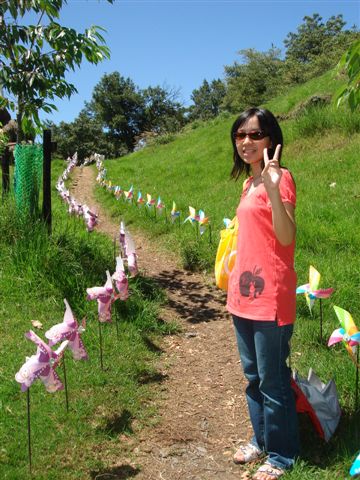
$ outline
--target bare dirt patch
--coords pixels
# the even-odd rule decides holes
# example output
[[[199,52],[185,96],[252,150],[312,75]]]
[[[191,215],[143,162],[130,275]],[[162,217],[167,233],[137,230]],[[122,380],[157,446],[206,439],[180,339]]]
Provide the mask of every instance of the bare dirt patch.
[[[225,310],[225,296],[200,274],[187,272],[179,268],[173,255],[154,250],[154,243],[150,243],[141,232],[131,230],[136,242],[140,268],[143,274],[156,280],[166,292],[169,301],[160,314],[164,320],[176,320],[183,331],[179,334],[166,337],[160,346],[163,351],[158,368],[159,372],[156,401],[160,419],[155,426],[136,431],[135,437],[127,438],[123,435],[118,439],[122,444],[127,443],[126,454],[119,447],[119,457],[107,460],[108,468],[92,477],[104,480],[134,478],[145,480],[216,480],[236,480],[248,478],[244,467],[233,465],[232,458],[236,445],[249,438],[250,428],[244,390],[245,381],[241,371],[231,319]],[[118,232],[118,226],[96,202],[93,195],[95,172],[90,168],[76,169],[72,192],[77,200],[93,207],[99,215],[99,224],[97,228],[113,237]]]

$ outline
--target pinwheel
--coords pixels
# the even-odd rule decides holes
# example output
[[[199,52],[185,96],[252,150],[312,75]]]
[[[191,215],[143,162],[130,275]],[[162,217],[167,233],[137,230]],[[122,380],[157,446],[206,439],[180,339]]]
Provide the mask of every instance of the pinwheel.
[[[147,200],[146,205],[149,209],[150,208],[155,205],[155,199],[152,199],[152,196],[149,194],[147,194]]]
[[[309,273],[309,283],[301,286],[296,289],[296,294],[304,293],[309,309],[312,315],[312,307],[316,298],[320,298],[320,340],[322,343],[322,324],[323,320],[322,309],[322,299],[330,297],[334,290],[333,288],[319,289],[320,280],[321,276],[319,272],[310,264]]]
[[[230,223],[231,225],[232,220],[228,218],[224,218],[223,220],[224,226],[225,224],[225,228],[229,228]]]
[[[200,235],[203,235],[204,231],[205,233],[206,225],[210,224],[209,223],[209,218],[205,216],[205,212],[203,210],[199,210],[199,221],[198,219],[199,225],[199,229]]]
[[[54,351],[39,337],[31,330],[25,334],[26,338],[34,342],[37,346],[37,352],[36,354],[26,358],[26,361],[14,377],[16,381],[21,384],[21,390],[24,392],[30,387],[35,380],[40,379],[43,383],[47,391],[51,393],[64,388],[62,383],[55,370],[61,359],[68,342],[63,342],[58,350]]]
[[[75,208],[75,212],[77,216],[82,216],[84,212],[83,210],[83,206],[81,204],[77,203],[76,202]]]
[[[350,469],[350,475],[352,476],[359,475],[360,473],[360,453],[359,453],[352,465]]]
[[[43,340],[31,330],[25,334],[26,338],[34,342],[37,346],[37,350],[36,354],[30,357],[26,357],[26,361],[15,375],[15,379],[21,386],[21,390],[27,393],[27,411],[28,449],[30,475],[32,470],[31,428],[30,411],[30,387],[35,380],[40,379],[43,383],[47,391],[51,393],[63,389],[64,387],[55,370],[63,356],[68,340],[64,341],[55,352]]]
[[[106,284],[102,287],[95,287],[87,289],[87,300],[97,300],[98,304],[99,334],[99,339],[100,361],[101,369],[103,369],[103,353],[102,338],[102,334],[101,323],[111,323],[111,305],[121,296],[115,293],[112,280],[109,271],[106,271],[107,279]],[[118,333],[118,327],[116,321],[116,328]]]
[[[106,270],[107,280],[104,286],[100,287],[94,287],[86,289],[87,295],[87,300],[97,300],[98,304],[98,314],[99,322],[103,323],[107,322],[111,322],[111,307],[112,303],[116,300],[117,296],[114,289],[111,277],[109,271]]]
[[[127,260],[129,272],[131,277],[133,277],[137,275],[138,271],[137,261],[137,257],[134,240],[128,231],[125,231],[125,253]]]
[[[72,197],[70,197],[69,202],[68,213],[71,214],[75,213],[76,211],[76,202],[74,198]]]
[[[301,286],[296,289],[297,294],[301,293],[305,294],[306,301],[308,305],[311,313],[313,303],[314,305],[315,298],[328,298],[333,293],[334,289],[332,288],[323,289],[319,289],[319,285],[321,276],[319,272],[312,266],[310,264],[309,273],[309,283]]]
[[[142,196],[142,194],[139,190],[137,200],[137,204],[140,206],[144,204],[145,202]]]
[[[161,200],[160,196],[159,196],[157,201],[156,208],[159,212],[160,215],[165,207],[164,203]]]
[[[131,185],[130,189],[128,191],[124,191],[124,196],[126,201],[131,201],[133,197],[133,185]]]
[[[120,186],[116,186],[114,190],[114,194],[117,200],[119,200],[123,192],[123,191]]]
[[[180,210],[179,212],[176,208],[176,203],[173,201],[172,209],[170,213],[172,223],[174,223],[176,219],[180,217]]]
[[[115,285],[118,292],[118,298],[121,300],[126,300],[128,297],[128,280],[126,276],[123,261],[121,257],[122,256],[117,256],[116,259],[116,270],[112,276],[112,278],[115,282]]]
[[[350,313],[347,311],[337,306],[334,306],[334,309],[341,326],[341,328],[334,330],[330,337],[328,343],[328,347],[340,342],[343,342],[350,356],[356,365],[356,363],[353,348],[360,344],[360,333]]]
[[[64,301],[66,308],[63,320],[63,322],[52,327],[45,333],[45,337],[49,340],[49,346],[52,346],[64,340],[69,340],[68,347],[72,352],[74,360],[87,360],[88,356],[81,338],[81,334],[85,331],[85,318],[80,326],[74,316],[70,306],[65,298]]]
[[[196,215],[196,211],[194,207],[189,206],[189,216],[187,217],[186,218],[183,223],[189,222],[193,224],[198,220],[198,217]]]
[[[92,232],[97,224],[98,222],[98,216],[87,207],[87,205],[84,205],[83,207],[84,217],[86,224],[88,232]]]
[[[335,305],[334,309],[341,326],[341,328],[335,330],[331,335],[328,342],[328,346],[331,346],[342,341],[351,358],[356,367],[355,392],[355,411],[357,411],[358,403],[358,394],[359,372],[360,367],[359,362],[359,355],[360,333],[350,313],[347,311]],[[354,355],[356,351],[357,357]]]
[[[120,246],[123,251],[123,252],[125,256],[125,224],[122,220],[120,223],[119,234],[119,240]]]

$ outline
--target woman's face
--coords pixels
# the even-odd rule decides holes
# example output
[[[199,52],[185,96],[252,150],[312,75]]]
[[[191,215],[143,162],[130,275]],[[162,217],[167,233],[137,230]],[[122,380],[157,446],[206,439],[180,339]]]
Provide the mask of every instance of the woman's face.
[[[257,116],[252,116],[243,124],[239,127],[235,135],[235,141],[238,154],[243,161],[251,166],[253,166],[258,163],[262,162],[264,148],[268,148],[272,146],[269,136],[263,136],[264,134],[261,129]]]

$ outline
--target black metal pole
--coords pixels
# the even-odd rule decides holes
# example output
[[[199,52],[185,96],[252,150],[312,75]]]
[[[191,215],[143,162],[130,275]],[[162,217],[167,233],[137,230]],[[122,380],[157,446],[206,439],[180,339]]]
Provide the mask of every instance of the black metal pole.
[[[51,225],[52,221],[51,208],[51,155],[52,149],[51,134],[51,130],[44,130],[43,133],[43,198],[42,215],[43,219],[47,226],[49,233],[51,233]]]
[[[66,374],[65,357],[65,351],[62,360],[63,364],[64,380],[65,392],[66,408],[67,414],[69,411],[69,403],[68,396],[67,379]]]
[[[32,476],[32,459],[31,440],[31,430],[30,411],[30,388],[28,388],[27,391],[27,420],[28,440],[28,448],[29,466],[30,476]]]
[[[323,317],[322,304],[322,300],[320,297],[319,301],[320,299],[320,343],[322,343],[323,339],[323,334],[322,336],[323,331],[322,327],[323,321]]]
[[[355,413],[359,412],[358,411],[358,399],[359,391],[358,393],[359,387],[359,355],[360,345],[357,345],[357,355],[356,374],[356,379],[355,384],[356,382],[355,399]]]
[[[3,154],[1,159],[2,177],[2,198],[4,199],[5,196],[9,191],[10,182],[9,167],[10,154],[9,147],[6,147]]]

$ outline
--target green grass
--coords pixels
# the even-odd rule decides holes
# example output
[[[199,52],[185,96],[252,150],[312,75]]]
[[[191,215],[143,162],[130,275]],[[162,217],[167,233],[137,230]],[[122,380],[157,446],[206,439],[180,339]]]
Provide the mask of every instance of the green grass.
[[[327,72],[320,76],[321,77],[314,78],[307,82],[290,88],[287,92],[271,100],[266,104],[267,108],[277,115],[282,114],[288,114],[297,106],[312,96],[321,94],[332,95],[344,84],[344,79],[338,76],[335,69]]]
[[[0,206],[0,311],[1,333],[0,347],[2,360],[0,371],[0,478],[5,479],[28,479],[26,393],[22,393],[14,376],[27,357],[35,353],[36,346],[24,337],[25,332],[32,329],[43,339],[46,330],[63,319],[64,309],[63,298],[67,298],[78,319],[88,318],[83,338],[89,357],[87,362],[73,362],[70,352],[66,353],[67,380],[69,392],[70,412],[66,413],[64,392],[47,393],[39,380],[31,388],[31,420],[34,478],[41,479],[57,478],[68,479],[94,478],[97,474],[106,472],[108,465],[114,465],[119,452],[126,453],[126,438],[143,425],[156,421],[157,412],[153,405],[155,391],[152,385],[158,377],[155,366],[159,351],[156,346],[160,335],[174,331],[176,326],[158,321],[158,310],[164,299],[163,293],[148,279],[140,277],[130,280],[131,297],[125,302],[114,304],[114,314],[119,326],[119,339],[116,334],[115,323],[103,325],[105,372],[99,366],[97,304],[86,300],[86,288],[106,283],[105,269],[114,270],[113,245],[110,239],[96,232],[87,234],[82,220],[69,217],[54,190],[53,201],[53,232],[50,238],[40,223],[17,219],[16,210],[11,199]],[[63,162],[53,162],[54,180],[64,168]],[[36,330],[32,325],[32,320],[39,320],[43,325],[43,330]],[[118,472],[136,471],[130,465],[123,465]],[[63,378],[61,367],[58,374]]]
[[[348,478],[348,470],[360,446],[358,414],[354,411],[355,395],[355,369],[342,344],[328,349],[326,342],[331,333],[339,325],[332,307],[337,305],[351,312],[356,323],[360,327],[360,236],[358,230],[360,214],[360,188],[358,170],[359,165],[358,154],[360,147],[360,113],[351,114],[347,108],[336,109],[333,105],[310,109],[297,118],[281,122],[285,139],[283,162],[293,173],[297,186],[297,236],[296,267],[299,285],[307,282],[310,263],[322,274],[321,287],[334,287],[335,291],[331,298],[323,301],[324,324],[323,329],[324,343],[319,342],[319,300],[315,304],[312,317],[302,295],[298,298],[297,321],[292,346],[292,365],[305,378],[311,366],[324,382],[334,377],[338,390],[343,414],[337,432],[328,444],[319,440],[304,417],[301,422],[302,456],[296,467],[287,477],[294,479],[323,479]],[[134,227],[142,228],[153,241],[178,254],[179,261],[185,264],[191,257],[198,268],[212,271],[218,239],[223,217],[233,217],[241,191],[242,180],[237,183],[229,180],[232,161],[229,133],[233,118],[220,117],[213,121],[190,126],[170,143],[150,147],[129,156],[105,162],[109,180],[127,190],[133,183],[136,194],[140,189],[144,197],[147,192],[157,197],[159,193],[169,210],[174,199],[185,218],[189,205],[204,210],[211,220],[213,243],[209,244],[207,233],[199,242],[191,225],[179,227],[167,224],[163,219],[154,220],[144,210],[117,200],[101,187],[97,187],[97,197],[112,213],[115,218],[122,218]],[[296,88],[266,105],[276,113],[287,113],[313,94],[332,93],[338,86],[332,79],[332,71],[323,76]]]

